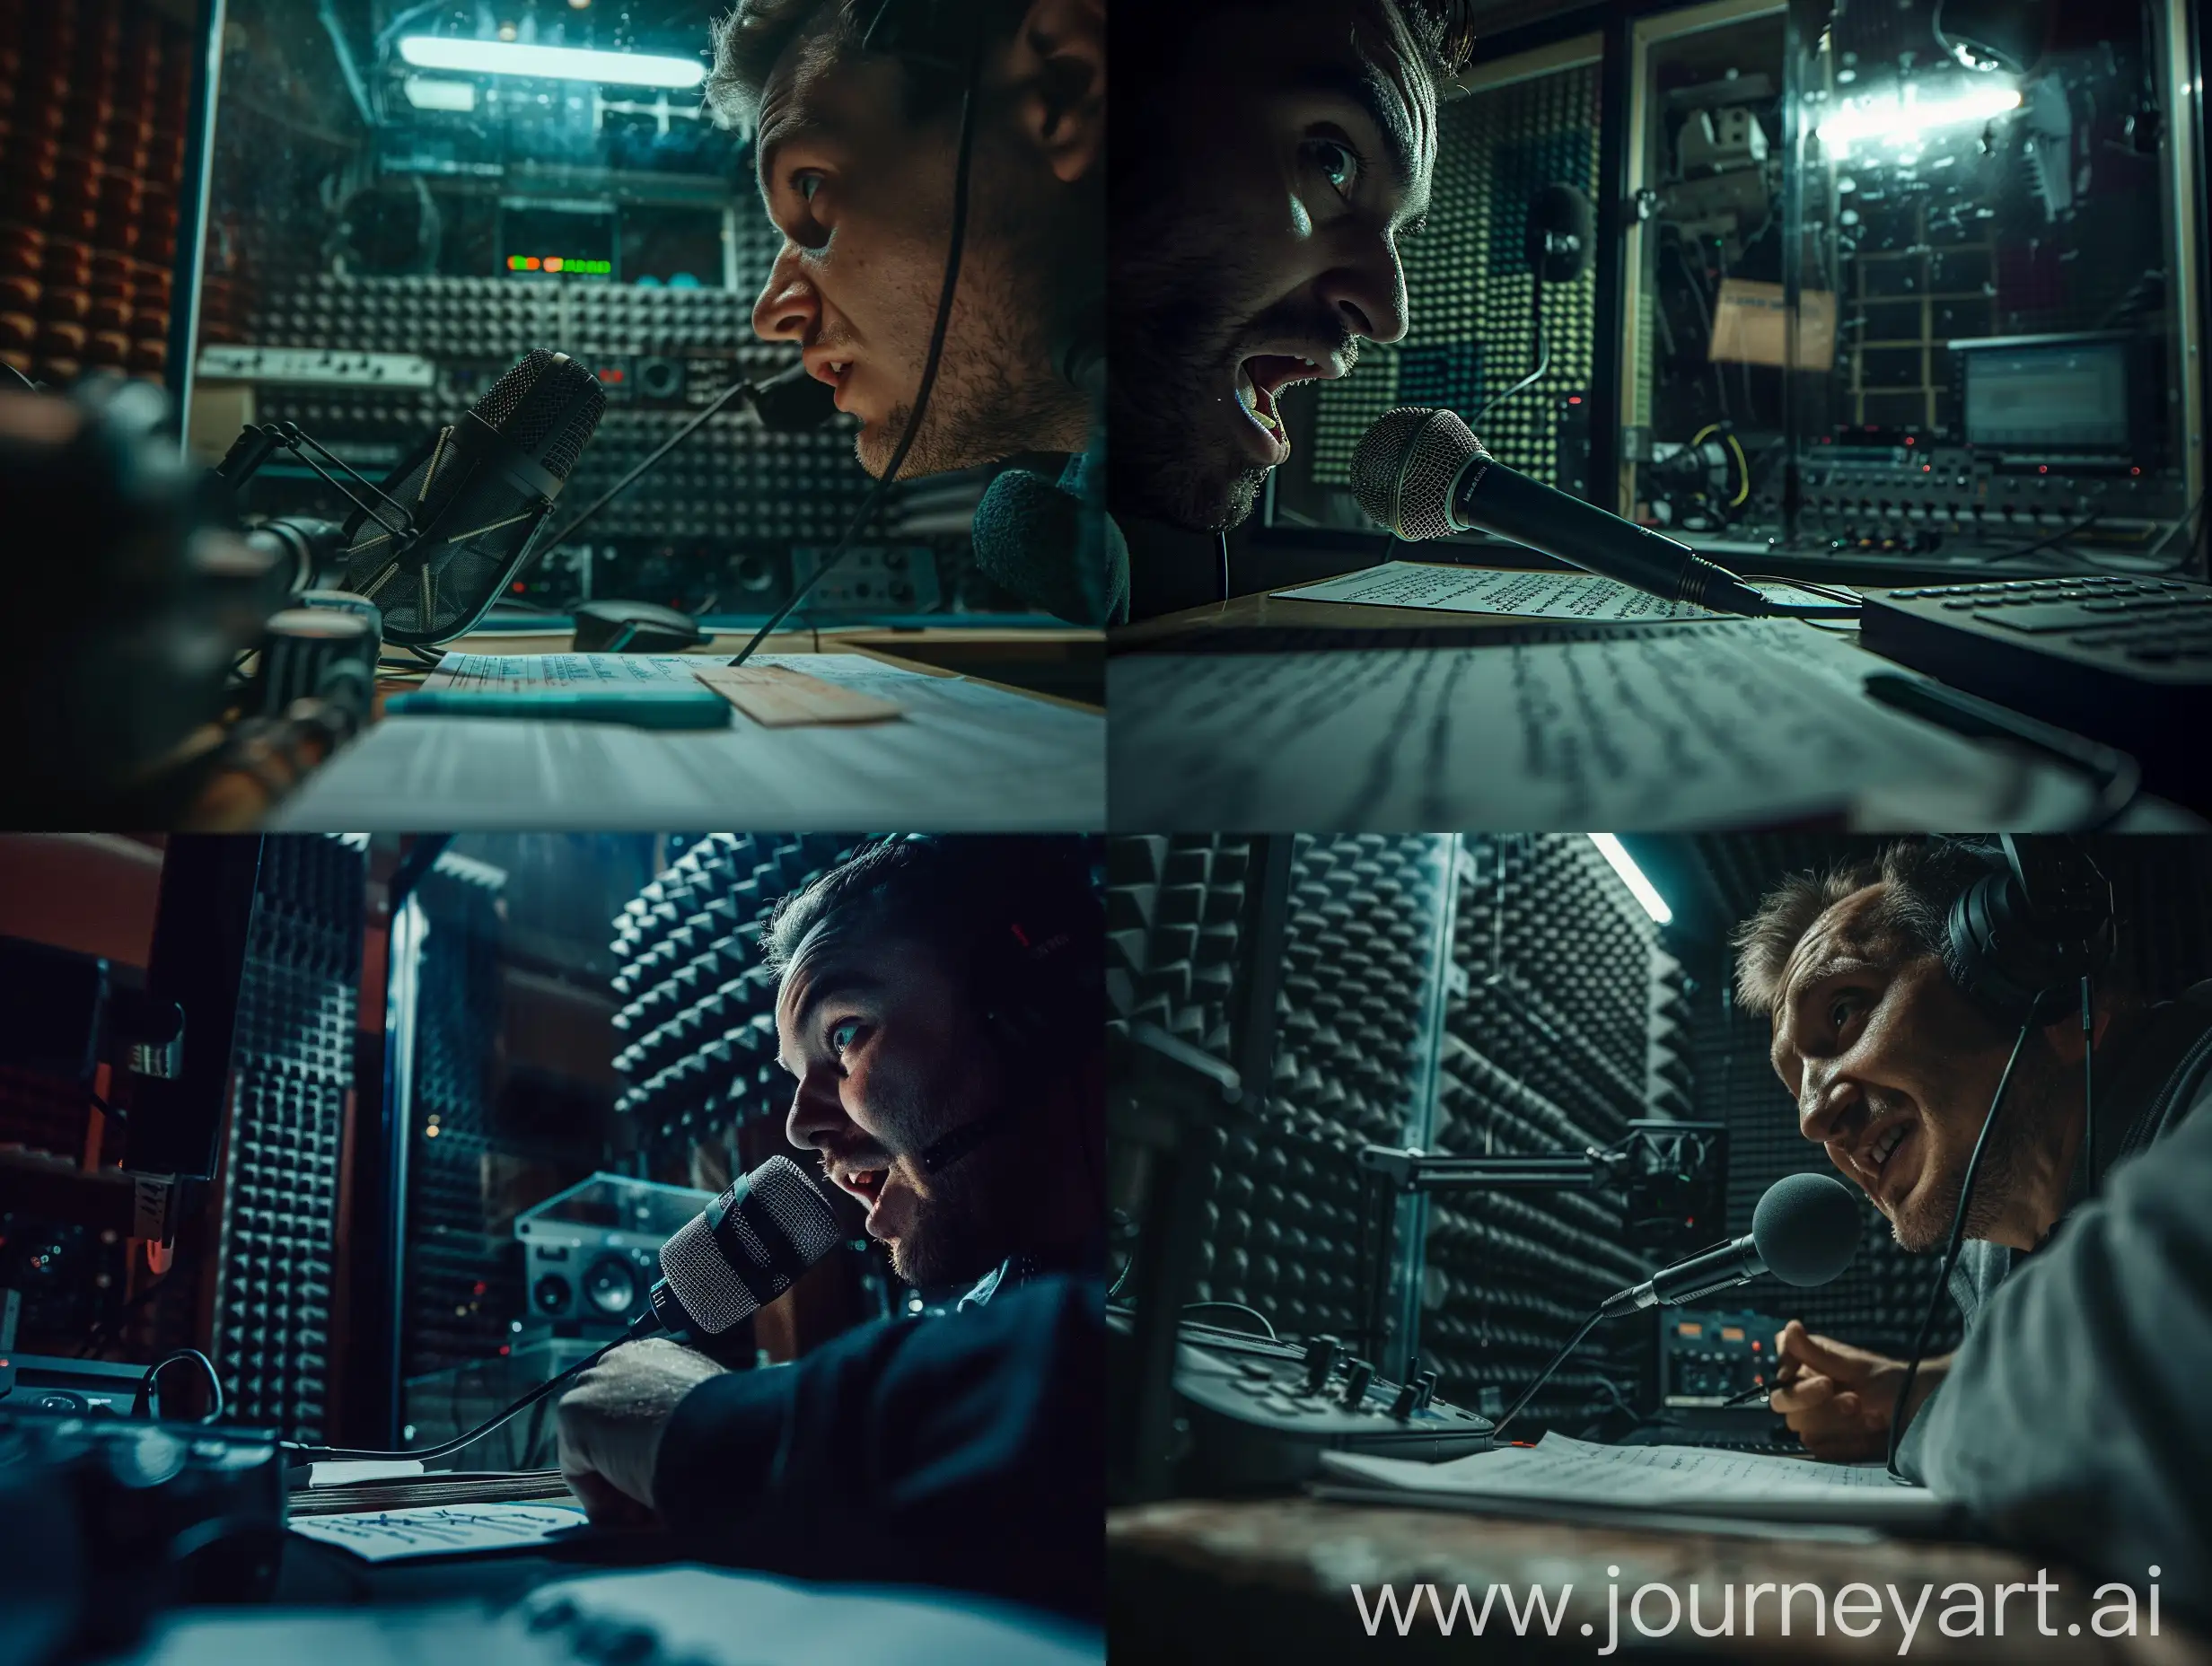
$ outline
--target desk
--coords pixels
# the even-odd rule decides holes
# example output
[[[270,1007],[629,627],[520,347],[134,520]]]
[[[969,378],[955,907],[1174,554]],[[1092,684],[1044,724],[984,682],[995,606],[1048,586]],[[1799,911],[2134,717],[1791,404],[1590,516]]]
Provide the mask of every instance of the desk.
[[[1867,671],[1887,669],[1845,634],[1784,619],[1595,624],[1250,595],[1162,618],[1111,634],[1108,673],[1113,825],[1118,829],[1250,828],[1400,831],[1455,827],[1567,830],[1617,824],[1648,829],[1815,823],[1871,830],[1969,825],[2023,831],[2080,826],[2100,814],[2087,777],[2040,756],[1977,741],[1876,703],[1865,693]],[[2129,825],[2144,829],[2198,825],[2169,807],[2146,803]]]
[[[866,661],[944,688],[923,700],[906,697],[907,716],[887,723],[765,730],[740,713],[725,732],[659,732],[615,724],[443,717],[382,722],[384,702],[418,680],[391,676],[379,680],[375,721],[335,758],[301,774],[277,764],[256,778],[225,776],[202,798],[190,825],[202,831],[272,826],[297,831],[530,827],[569,830],[657,830],[672,826],[747,826],[800,831],[909,825],[942,831],[1091,831],[1103,824],[1105,723],[1098,703],[1050,690],[1071,687],[1090,695],[1102,680],[1103,637],[1095,632],[853,630],[772,636],[760,652],[804,661],[817,654]],[[453,651],[521,656],[568,652],[568,634],[482,630],[447,645]],[[749,638],[733,632],[693,651],[703,664],[728,660]]]
[[[1606,1588],[1620,1585],[1621,1656],[1789,1662],[1898,1660],[1902,1628],[1884,1606],[1884,1627],[1862,1639],[1812,1634],[1810,1595],[1799,1597],[1789,1638],[1776,1635],[1776,1596],[1760,1598],[1758,1636],[1742,1635],[1742,1588],[1748,1583],[1812,1583],[1830,1598],[1846,1584],[1896,1583],[1911,1608],[1922,1585],[1936,1587],[1906,1658],[1911,1662],[2212,1662],[2212,1649],[2163,1609],[2159,1637],[2095,1639],[2088,1629],[2096,1581],[2052,1566],[2049,1616],[2058,1637],[2036,1635],[2033,1592],[2008,1599],[2005,1636],[1945,1638],[1936,1627],[1946,1583],[1995,1584],[2034,1582],[2042,1561],[1981,1546],[1883,1539],[1854,1543],[1493,1518],[1442,1510],[1344,1504],[1304,1498],[1248,1502],[1177,1501],[1118,1510],[1108,1514],[1109,1642],[1112,1658],[1151,1662],[1250,1661],[1277,1666],[1373,1658],[1408,1662],[1536,1659],[1592,1662],[1607,1639]],[[1444,1638],[1427,1609],[1402,1638],[1389,1624],[1370,1642],[1350,1589],[1356,1582],[1372,1597],[1381,1583],[1441,1585],[1448,1612],[1453,1587],[1465,1583],[1478,1607],[1488,1585],[1512,1586],[1523,1604],[1530,1585],[1575,1587],[1558,1638],[1515,1638],[1497,1609],[1480,1641],[1470,1639],[1463,1613],[1454,1635]],[[1701,1590],[1701,1619],[1710,1630],[1721,1586],[1737,1587],[1736,1635],[1700,1643],[1683,1622],[1666,1642],[1639,1636],[1628,1618],[1635,1591],[1646,1582]],[[1667,1603],[1655,1595],[1644,1611],[1655,1629],[1666,1624]]]

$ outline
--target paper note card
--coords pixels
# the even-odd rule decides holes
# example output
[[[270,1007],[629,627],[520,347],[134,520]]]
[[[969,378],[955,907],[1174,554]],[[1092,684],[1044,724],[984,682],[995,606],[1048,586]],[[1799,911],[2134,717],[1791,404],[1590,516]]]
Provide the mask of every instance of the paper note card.
[[[378,1562],[525,1548],[545,1544],[558,1534],[586,1524],[581,1506],[549,1504],[487,1503],[420,1507],[355,1514],[318,1516],[291,1521],[292,1532],[337,1546],[367,1560]]]
[[[826,681],[789,666],[750,663],[736,668],[713,663],[695,668],[697,679],[728,699],[736,708],[765,727],[785,727],[812,724],[870,723],[900,717],[903,708],[893,700],[848,686]]]

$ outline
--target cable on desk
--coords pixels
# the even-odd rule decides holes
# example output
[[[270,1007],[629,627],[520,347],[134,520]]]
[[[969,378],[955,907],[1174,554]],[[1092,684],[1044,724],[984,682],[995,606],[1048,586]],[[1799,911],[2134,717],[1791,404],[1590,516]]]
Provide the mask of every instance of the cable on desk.
[[[1258,1310],[1245,1303],[1227,1301],[1202,1301],[1186,1303],[1181,1311],[1188,1314],[1202,1310],[1224,1310],[1245,1314],[1257,1320],[1268,1340],[1273,1341],[1278,1339],[1271,1322]]]
[[[210,1406],[200,1420],[203,1424],[220,1421],[225,1404],[223,1385],[214,1365],[206,1355],[194,1348],[187,1347],[172,1351],[147,1369],[142,1377],[133,1400],[132,1417],[143,1417],[149,1414],[154,1387],[161,1372],[167,1367],[180,1361],[194,1361],[200,1368],[210,1388]]]

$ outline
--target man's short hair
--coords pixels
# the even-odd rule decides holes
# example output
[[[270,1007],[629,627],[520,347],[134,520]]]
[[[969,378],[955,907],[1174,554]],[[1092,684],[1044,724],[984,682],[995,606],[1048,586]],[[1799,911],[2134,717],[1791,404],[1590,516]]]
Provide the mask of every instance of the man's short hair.
[[[1042,1010],[1052,1028],[1072,1027],[1086,1048],[1103,1046],[1103,909],[1093,886],[1085,840],[1056,837],[971,836],[889,838],[865,846],[780,900],[761,930],[763,964],[781,977],[809,934],[825,924],[936,944],[971,971],[987,971],[985,959],[1003,953],[1015,969],[1032,963],[1019,995]]]
[[[1433,84],[1455,76],[1468,66],[1476,39],[1474,21],[1478,0],[1238,0],[1263,28],[1269,15],[1326,5],[1349,17],[1357,13],[1394,12],[1421,55],[1423,68]],[[1216,0],[1109,0],[1118,49],[1142,48],[1150,55],[1177,51],[1184,35],[1216,7]]]
[[[710,27],[715,60],[703,91],[704,103],[719,126],[749,132],[757,127],[760,101],[769,77],[786,54],[810,33],[820,32],[821,48],[832,60],[856,55],[884,0],[737,0],[732,13]],[[913,118],[925,118],[958,96],[961,78],[934,66],[908,63],[907,68],[907,113]],[[980,9],[988,38],[1012,31],[1026,10],[1028,0],[969,0],[969,4],[952,8],[955,27]]]
[[[1870,923],[1901,961],[1933,953],[1951,965],[1947,920],[1952,906],[1973,883],[1989,875],[2001,855],[1991,842],[1939,837],[1895,841],[1882,847],[1872,859],[1845,860],[1820,872],[1806,871],[1791,874],[1769,891],[1752,915],[1738,925],[1730,939],[1736,954],[1735,984],[1738,1004],[1754,1013],[1769,1015],[1775,1011],[1790,957],[1816,920],[1830,908],[1872,885],[1886,887]]]

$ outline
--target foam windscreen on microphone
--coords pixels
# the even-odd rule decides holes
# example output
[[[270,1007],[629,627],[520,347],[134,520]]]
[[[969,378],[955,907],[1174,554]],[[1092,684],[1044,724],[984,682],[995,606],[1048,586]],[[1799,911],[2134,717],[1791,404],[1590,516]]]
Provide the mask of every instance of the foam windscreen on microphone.
[[[1786,1284],[1809,1287],[1831,1282],[1851,1264],[1861,1241],[1864,1220],[1857,1192],[1832,1176],[1809,1172],[1787,1176],[1769,1187],[1753,1211],[1752,1237],[1767,1270]]]
[[[840,1241],[841,1233],[829,1203],[794,1162],[778,1154],[747,1174],[669,1239],[659,1253],[663,1279],[652,1293],[655,1313],[672,1333],[719,1337],[782,1293]]]
[[[520,566],[550,503],[575,466],[605,411],[605,391],[591,370],[561,354],[538,349],[502,377],[461,423],[443,431],[382,485],[382,495],[406,507],[418,536],[410,547],[402,545],[377,520],[358,511],[347,525],[343,588],[369,598],[382,609],[387,642],[429,646],[457,636],[478,620]]]
[[[1100,600],[1086,584],[1080,563],[1085,548],[1084,523],[1089,512],[1082,497],[1043,474],[1014,468],[996,476],[984,494],[972,518],[971,535],[977,567],[994,583],[1031,605],[1076,625],[1102,626]],[[1109,540],[1119,536],[1110,526],[1105,529]]]
[[[1488,464],[1492,456],[1454,412],[1409,405],[1390,410],[1366,431],[1355,449],[1350,473],[1353,494],[1365,513],[1403,540],[1418,541],[1446,536],[1456,530],[1450,513],[1453,488],[1470,460]]]

